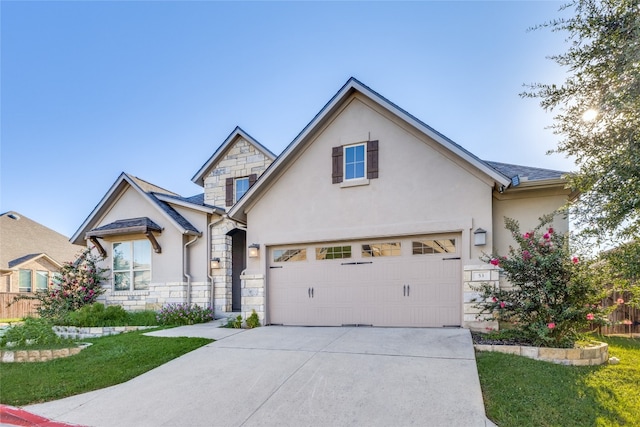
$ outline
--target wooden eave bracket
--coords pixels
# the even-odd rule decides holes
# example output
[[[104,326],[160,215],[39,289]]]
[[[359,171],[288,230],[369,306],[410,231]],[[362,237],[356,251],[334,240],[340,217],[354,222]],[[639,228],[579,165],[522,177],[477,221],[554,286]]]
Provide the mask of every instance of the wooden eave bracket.
[[[106,258],[107,254],[106,251],[102,245],[101,245],[96,236],[92,236],[88,238],[93,244],[94,246],[98,251],[101,257]]]
[[[160,245],[151,231],[147,231],[146,233],[145,231],[145,235],[151,243],[152,246],[155,252],[159,254],[162,251]]]

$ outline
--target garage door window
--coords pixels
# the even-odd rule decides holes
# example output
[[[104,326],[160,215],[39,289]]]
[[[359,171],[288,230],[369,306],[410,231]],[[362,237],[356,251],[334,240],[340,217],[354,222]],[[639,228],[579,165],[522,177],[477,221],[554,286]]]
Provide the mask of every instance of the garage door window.
[[[316,248],[316,259],[321,260],[340,259],[351,258],[351,246],[337,246],[333,247],[322,247]]]
[[[392,242],[390,243],[385,243],[363,244],[362,247],[362,257],[370,257],[393,256],[399,256],[400,254],[401,246],[400,242]]]
[[[306,260],[306,249],[289,249],[285,250],[273,250],[273,262],[278,262],[303,261]]]
[[[427,240],[414,241],[412,242],[413,248],[413,255],[433,254],[454,253],[456,252],[456,239],[425,239]]]

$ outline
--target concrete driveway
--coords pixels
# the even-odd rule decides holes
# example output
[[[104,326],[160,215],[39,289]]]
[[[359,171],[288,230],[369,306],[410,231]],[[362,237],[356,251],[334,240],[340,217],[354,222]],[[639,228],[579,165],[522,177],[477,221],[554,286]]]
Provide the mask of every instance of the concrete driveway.
[[[486,420],[470,333],[463,329],[343,328],[263,327],[251,330],[233,330],[198,325],[150,333],[156,335],[208,336],[219,340],[120,385],[52,402],[28,406],[26,410],[54,420],[91,426],[439,426],[484,426],[493,424]]]

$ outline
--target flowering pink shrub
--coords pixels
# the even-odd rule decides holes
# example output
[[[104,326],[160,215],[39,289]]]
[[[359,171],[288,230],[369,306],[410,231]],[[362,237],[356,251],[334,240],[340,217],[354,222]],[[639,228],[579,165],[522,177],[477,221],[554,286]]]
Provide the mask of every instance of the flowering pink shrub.
[[[54,321],[61,321],[67,313],[78,309],[86,305],[94,303],[99,295],[105,292],[100,283],[106,279],[105,274],[107,269],[99,268],[96,263],[102,259],[92,254],[90,250],[86,250],[72,263],[65,263],[61,268],[57,279],[52,282],[47,290],[38,291],[33,295],[22,295],[13,300],[24,299],[32,299],[39,300],[40,304],[36,309],[39,316]]]
[[[159,311],[156,316],[157,320],[160,325],[189,325],[208,322],[214,320],[214,310],[211,308],[204,308],[195,304],[191,305],[187,304],[168,304]]]
[[[510,218],[505,219],[505,226],[511,233],[517,245],[510,248],[508,257],[501,257],[496,254],[483,256],[484,261],[500,268],[513,287],[508,289],[496,288],[487,282],[476,288],[480,295],[475,306],[481,309],[480,315],[484,317],[488,313],[489,319],[511,323],[522,339],[534,345],[556,347],[570,347],[578,337],[579,333],[598,319],[602,319],[601,310],[597,305],[603,297],[599,287],[591,280],[588,266],[570,253],[567,236],[557,233],[550,225],[553,215],[542,217],[539,225],[534,229],[521,234],[518,222]]]

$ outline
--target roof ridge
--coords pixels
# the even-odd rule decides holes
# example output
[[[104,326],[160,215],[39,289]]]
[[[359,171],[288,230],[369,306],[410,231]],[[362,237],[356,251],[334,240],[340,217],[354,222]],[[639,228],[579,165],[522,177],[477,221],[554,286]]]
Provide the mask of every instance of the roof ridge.
[[[153,192],[170,195],[178,197],[183,197],[179,195],[179,194],[161,187],[143,179],[131,174],[125,174],[133,180],[139,185],[141,189],[147,193],[153,193]]]

